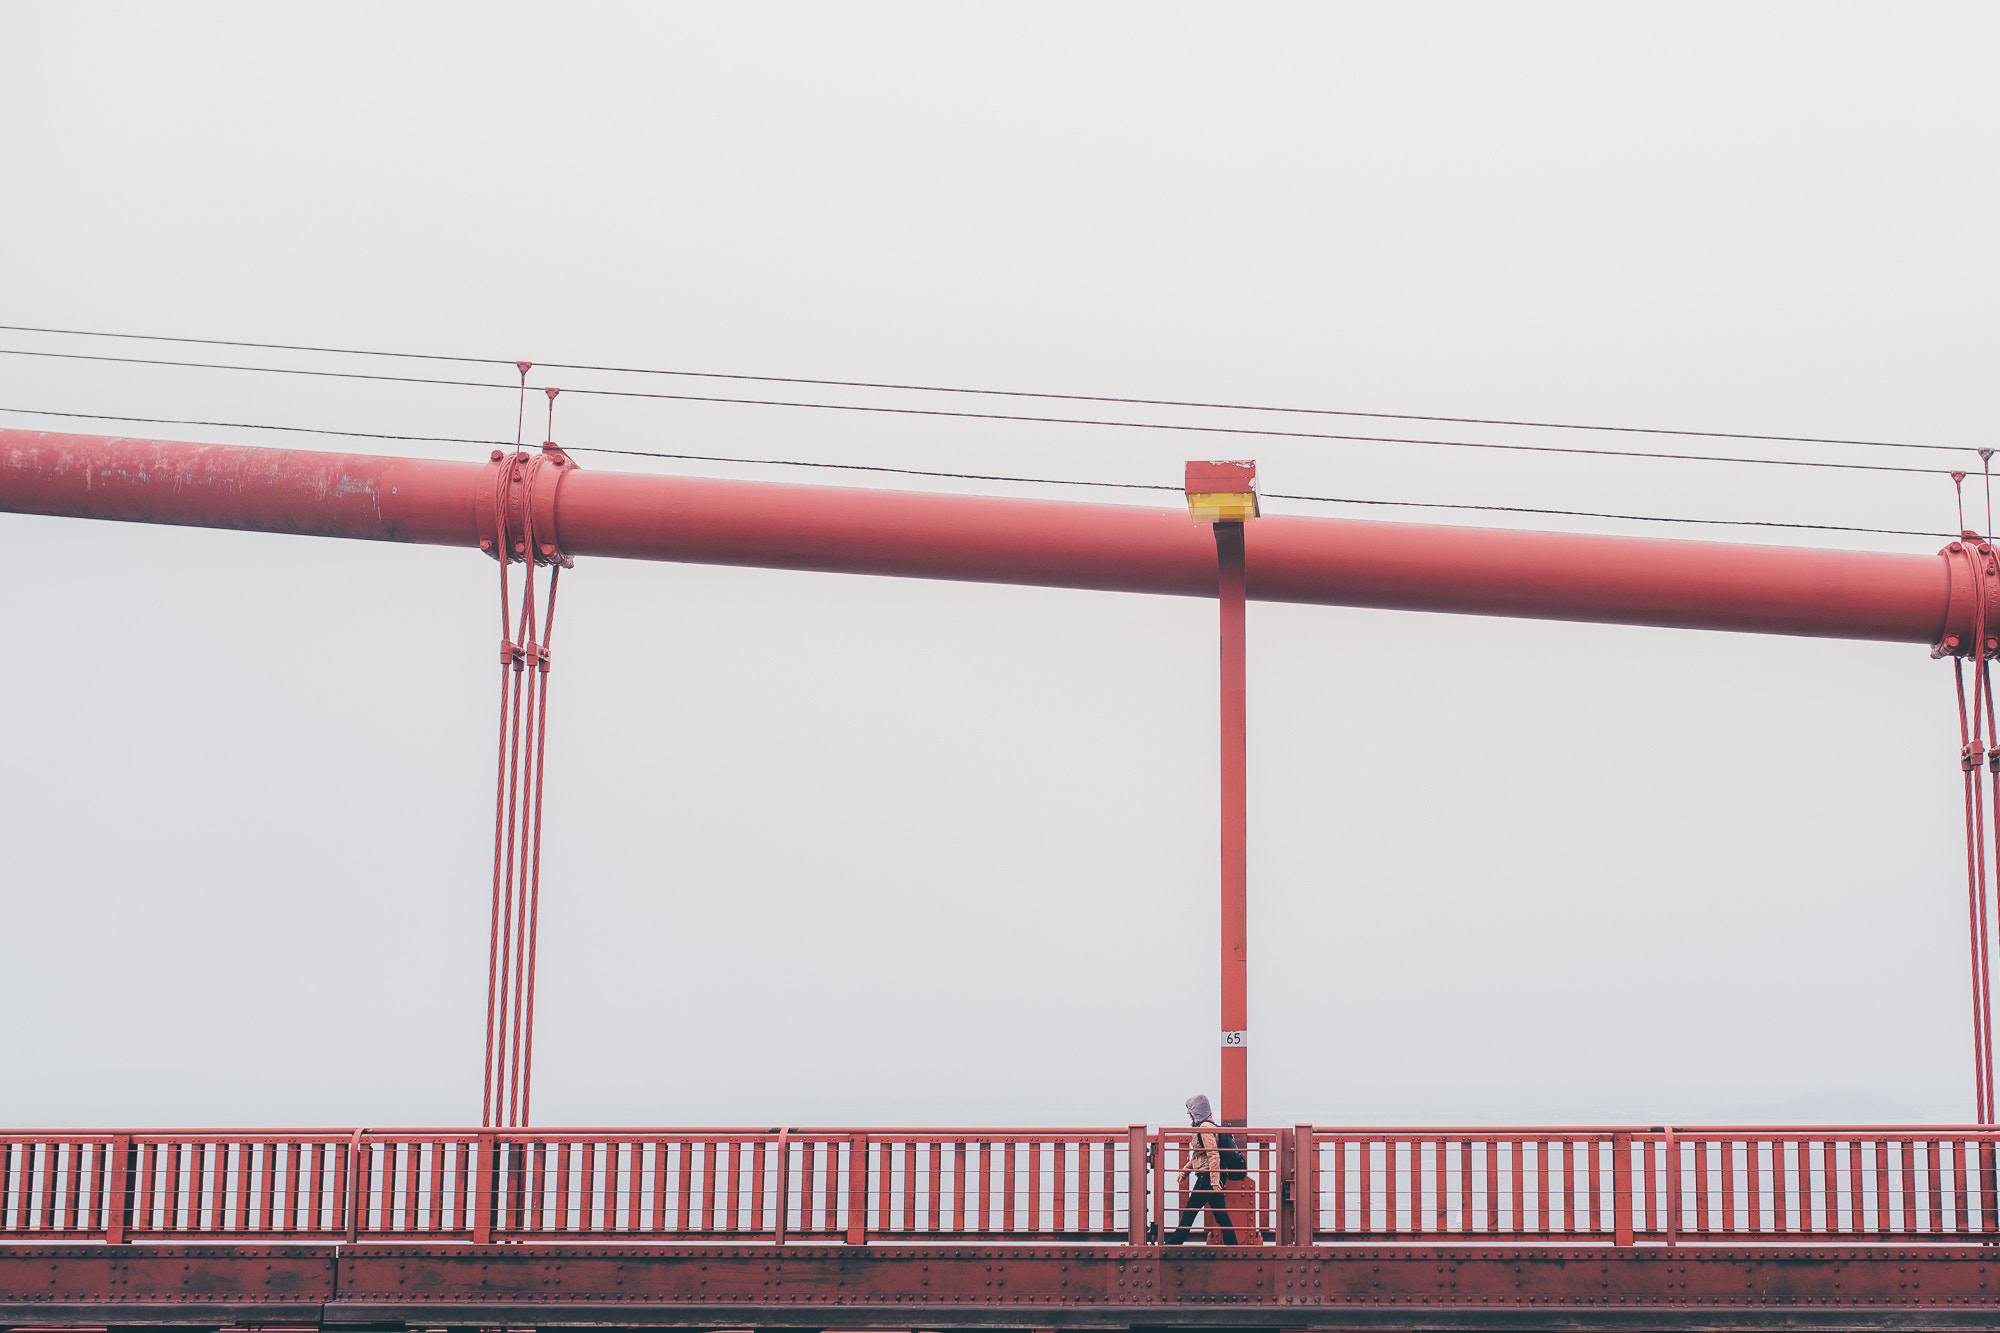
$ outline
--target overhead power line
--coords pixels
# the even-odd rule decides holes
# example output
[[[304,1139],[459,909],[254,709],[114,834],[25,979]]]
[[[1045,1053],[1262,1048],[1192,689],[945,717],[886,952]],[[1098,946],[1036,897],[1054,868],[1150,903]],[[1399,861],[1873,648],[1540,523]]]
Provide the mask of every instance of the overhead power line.
[[[561,388],[561,392],[572,395],[954,419],[1089,427],[1322,442],[1371,443],[1589,457],[1734,464],[1927,475],[1948,475],[1949,469],[1822,460],[1732,456],[1665,451],[1597,449],[1575,446],[1403,437],[1174,422],[1148,422],[1118,419],[1082,418],[930,408],[588,388]],[[144,365],[313,376],[387,382],[520,391],[522,385],[297,368],[255,366],[0,348],[0,355],[20,355]],[[1883,444],[1876,447],[1920,448],[1965,452],[1945,446]]]
[[[404,442],[435,442],[514,448],[514,442],[497,439],[396,434],[262,423],[251,423],[189,418],[167,418],[0,407],[0,412],[73,419],[144,424],[185,425],[295,433]]]
[[[520,384],[469,381],[303,368],[198,362],[153,358],[119,357],[100,354],[69,353],[26,349],[0,349],[0,355],[10,355],[111,363],[305,376],[323,378],[493,389],[518,390]]]
[[[1885,448],[1910,448],[1961,451],[1973,447],[1851,438],[1582,423],[1494,417],[1473,417],[1173,399],[809,377],[543,361],[534,363],[539,368],[918,393],[964,395],[1200,410],[1252,412],[1501,427]],[[403,359],[511,367],[518,363],[510,359],[281,343],[2,325],[0,330],[59,335]]]
[[[1632,514],[1602,511],[1349,497],[1269,492],[1261,498],[1328,504],[1569,517],[1634,522],[1846,532],[1860,534],[1952,539],[1953,533],[1843,525]],[[938,472],[848,464],[803,462],[796,460],[720,458],[698,455],[564,445],[565,451],[600,453],[671,460],[694,460],[792,467],[820,467],[995,482],[1101,487],[1181,493],[1184,487],[1167,484],[1127,483]]]
[[[1760,520],[1633,514],[1620,512],[1268,492],[1264,499],[1336,505],[1531,515],[1631,522],[1812,531],[1949,539],[1956,534],[1918,530]],[[1180,493],[1183,487],[1164,483],[1142,483],[961,472],[782,458],[752,458],[564,444],[566,452],[733,465],[815,469],[978,482]],[[379,440],[458,443],[492,447],[512,447],[512,442],[494,439],[402,435],[230,421],[121,416],[0,407],[0,412],[149,424],[199,425],[220,428],[294,432]]]
[[[1262,498],[1351,505],[1570,517],[1636,522],[1842,532],[1862,534],[1932,538],[1954,541],[1960,534],[1935,531],[1880,528],[1848,525],[1630,514],[1613,512],[1518,506],[1488,505],[1272,493]]]

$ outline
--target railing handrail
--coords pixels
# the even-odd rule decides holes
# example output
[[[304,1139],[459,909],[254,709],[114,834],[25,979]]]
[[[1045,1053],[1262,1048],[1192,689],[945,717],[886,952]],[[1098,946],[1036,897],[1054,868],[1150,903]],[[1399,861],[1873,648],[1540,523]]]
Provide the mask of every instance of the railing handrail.
[[[492,1136],[504,1139],[677,1137],[850,1137],[857,1134],[919,1141],[1002,1137],[1115,1137],[1125,1135],[1131,1126],[1001,1126],[997,1125],[839,1126],[570,1126],[490,1127],[361,1126],[359,1132],[368,1136],[456,1140]],[[1823,1124],[1787,1125],[1759,1124],[1693,1125],[1310,1125],[1316,1135],[1444,1138],[1632,1136],[1673,1134],[1680,1137],[1724,1136],[1774,1138],[1879,1136],[1884,1137],[2000,1137],[2000,1125],[1954,1124]],[[121,1137],[186,1141],[243,1140],[347,1139],[357,1131],[355,1125],[306,1127],[36,1127],[0,1130],[0,1141],[88,1141]],[[1295,1122],[1244,1127],[1221,1126],[1221,1132],[1269,1136],[1305,1123]],[[1192,1127],[1170,1123],[1148,1126],[1149,1133],[1194,1133]]]
[[[1147,1240],[1179,1213],[1192,1186],[1181,1181],[1195,1126],[614,1127],[0,1130],[0,1238],[400,1237],[418,1239],[637,1238],[751,1241]],[[1576,1126],[1299,1126],[1226,1127],[1246,1152],[1245,1175],[1219,1181],[1238,1231],[1297,1245],[1325,1239],[1704,1243],[2000,1240],[2000,1127],[1939,1125]]]

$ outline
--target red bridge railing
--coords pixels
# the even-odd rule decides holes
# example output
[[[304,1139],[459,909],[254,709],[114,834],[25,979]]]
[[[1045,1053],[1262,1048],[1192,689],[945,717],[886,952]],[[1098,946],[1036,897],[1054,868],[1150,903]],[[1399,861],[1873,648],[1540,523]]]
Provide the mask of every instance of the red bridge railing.
[[[454,1130],[29,1132],[0,1134],[0,1240],[191,1240],[636,1241],[753,1243],[1022,1242],[1152,1243],[1174,1228],[1186,1198],[1189,1131],[1118,1128]],[[1236,1130],[1247,1170],[1225,1187],[1239,1244],[1510,1240],[1555,1243],[2000,1242],[1996,1131],[1962,1127],[1456,1128],[1296,1128]]]

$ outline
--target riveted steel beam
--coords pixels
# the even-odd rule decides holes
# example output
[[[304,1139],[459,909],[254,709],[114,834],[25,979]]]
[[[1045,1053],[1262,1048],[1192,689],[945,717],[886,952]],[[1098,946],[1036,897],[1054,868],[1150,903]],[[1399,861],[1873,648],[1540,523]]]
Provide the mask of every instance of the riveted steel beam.
[[[1049,1329],[1828,1329],[1990,1328],[2000,1321],[2000,1260],[1980,1248],[1780,1247],[1317,1246],[1222,1249],[1104,1246],[729,1247],[333,1244],[317,1246],[0,1246],[0,1328],[302,1326],[330,1328]]]

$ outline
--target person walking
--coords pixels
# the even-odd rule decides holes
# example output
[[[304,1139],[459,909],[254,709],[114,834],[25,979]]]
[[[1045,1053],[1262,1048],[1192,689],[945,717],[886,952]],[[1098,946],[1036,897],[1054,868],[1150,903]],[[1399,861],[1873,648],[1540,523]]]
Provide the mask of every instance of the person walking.
[[[1239,1244],[1222,1189],[1223,1171],[1219,1127],[1211,1117],[1211,1105],[1206,1095],[1195,1095],[1184,1103],[1195,1131],[1186,1163],[1178,1174],[1184,1202],[1178,1226],[1167,1239],[1168,1246],[1184,1244],[1193,1221],[1205,1208],[1208,1212],[1211,1226],[1219,1225],[1229,1246]]]

